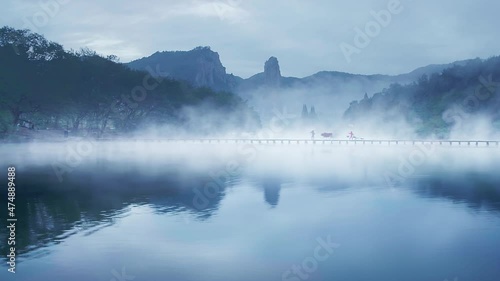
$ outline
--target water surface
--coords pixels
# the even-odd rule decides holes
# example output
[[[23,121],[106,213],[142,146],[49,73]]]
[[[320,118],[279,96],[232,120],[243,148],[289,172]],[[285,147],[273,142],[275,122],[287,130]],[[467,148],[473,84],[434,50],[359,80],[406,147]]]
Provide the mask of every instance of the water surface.
[[[417,148],[364,148],[321,146],[296,146],[226,147],[210,146],[168,147],[151,144],[141,148],[128,144],[95,145],[59,176],[57,167],[69,167],[67,147],[47,145],[15,146],[4,152],[5,165],[17,165],[18,266],[15,275],[8,273],[4,263],[0,275],[1,280],[237,280],[455,280],[500,280],[500,177],[495,171],[498,164],[498,150],[440,148],[429,153],[413,171],[397,182],[387,181],[387,175],[400,176],[399,167]],[[3,257],[7,254],[6,242],[0,245]],[[6,221],[6,212],[1,212],[1,220]],[[7,241],[3,231],[1,241]]]

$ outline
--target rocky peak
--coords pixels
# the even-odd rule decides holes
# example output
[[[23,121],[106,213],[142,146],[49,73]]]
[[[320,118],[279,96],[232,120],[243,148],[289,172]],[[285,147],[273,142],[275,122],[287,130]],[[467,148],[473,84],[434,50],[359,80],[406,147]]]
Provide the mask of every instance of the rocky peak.
[[[189,82],[196,87],[209,87],[216,90],[227,90],[228,86],[228,76],[225,68],[222,64],[218,53],[211,50],[210,47],[198,47],[189,51],[176,51],[158,52],[149,57],[143,58],[129,63],[128,66],[134,69],[145,70],[149,67],[156,66],[160,69],[162,73],[168,73],[168,76],[175,79],[184,80]]]
[[[264,71],[265,83],[270,86],[280,86],[281,74],[278,60],[277,58],[273,56],[268,59],[265,63],[264,67]]]
[[[194,86],[205,86],[214,88],[219,89],[226,84],[226,69],[222,64],[218,53],[213,51],[208,47],[199,47],[193,50],[195,53],[199,53],[196,60],[196,70],[194,80]]]

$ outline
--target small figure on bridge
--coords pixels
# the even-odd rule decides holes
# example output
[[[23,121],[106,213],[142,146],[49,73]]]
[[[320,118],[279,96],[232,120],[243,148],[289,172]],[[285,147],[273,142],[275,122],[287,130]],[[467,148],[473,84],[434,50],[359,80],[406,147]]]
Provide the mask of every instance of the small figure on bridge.
[[[352,140],[356,138],[353,133],[352,131],[348,134],[347,138],[348,136],[349,140]]]
[[[364,138],[359,137],[355,136],[353,132],[352,131],[347,135],[349,136],[347,136],[349,140],[364,140]]]
[[[311,133],[311,139],[314,140],[315,136],[315,131],[313,130],[309,133]]]

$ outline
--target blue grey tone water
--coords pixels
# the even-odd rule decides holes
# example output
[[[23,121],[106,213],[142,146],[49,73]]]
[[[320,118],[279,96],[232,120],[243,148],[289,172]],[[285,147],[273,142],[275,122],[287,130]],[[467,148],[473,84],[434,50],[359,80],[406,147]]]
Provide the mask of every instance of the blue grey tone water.
[[[5,153],[7,161],[1,167],[17,163],[17,217],[18,262],[15,275],[7,273],[5,231],[1,233],[0,249],[3,257],[0,272],[0,280],[106,280],[177,280],[181,281],[244,280],[416,280],[442,281],[447,280],[500,280],[500,176],[470,155],[482,153],[493,155],[492,163],[496,163],[498,150],[462,152],[452,151],[456,156],[452,161],[439,151],[432,152],[450,163],[444,166],[428,157],[425,164],[417,165],[411,175],[397,182],[387,181],[387,175],[400,176],[401,159],[415,152],[414,148],[398,152],[397,156],[382,152],[378,155],[355,148],[305,147],[288,147],[286,153],[278,148],[256,149],[254,155],[222,149],[211,154],[195,152],[195,147],[188,149],[196,156],[182,157],[185,152],[170,148],[168,153],[156,150],[118,156],[100,151],[97,156],[83,159],[63,174],[61,182],[57,175],[55,161],[47,155],[32,156],[22,155],[18,146],[16,155]],[[325,165],[347,167],[343,170],[322,169]],[[0,217],[2,224],[6,221],[6,210],[1,210]],[[470,165],[456,164],[460,158]]]

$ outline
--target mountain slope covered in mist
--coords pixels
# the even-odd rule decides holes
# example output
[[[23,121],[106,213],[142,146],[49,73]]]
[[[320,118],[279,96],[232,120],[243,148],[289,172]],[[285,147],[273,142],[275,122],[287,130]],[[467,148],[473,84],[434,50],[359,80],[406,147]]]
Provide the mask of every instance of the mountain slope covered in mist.
[[[469,61],[460,61],[448,64],[436,65],[431,65],[419,68],[409,73],[397,75],[383,75],[377,74],[371,75],[353,74],[335,71],[322,71],[304,78],[290,77],[283,75],[277,57],[271,57],[264,63],[262,72],[256,74],[246,79],[227,73],[218,53],[213,51],[208,47],[198,47],[190,51],[158,52],[148,57],[133,61],[127,64],[131,69],[145,70],[160,69],[161,73],[156,74],[186,81],[196,86],[207,87],[218,90],[227,90],[238,94],[259,112],[264,121],[270,119],[276,109],[285,110],[298,115],[304,103],[317,108],[319,119],[326,124],[338,123],[349,104],[352,100],[361,99],[366,92],[372,94],[381,91],[394,83],[408,84],[418,80],[423,75],[429,75],[440,72],[454,65],[463,65]]]
[[[29,31],[3,27],[0,32],[0,135],[4,137],[19,129],[18,125],[42,129],[70,129],[74,134],[95,136],[99,137],[108,134],[127,134],[147,129],[156,128],[158,133],[165,134],[165,127],[181,127],[185,130],[200,134],[214,133],[232,129],[249,130],[257,129],[260,125],[259,117],[240,97],[228,92],[216,92],[207,88],[196,88],[187,83],[160,77],[153,77],[146,72],[132,70],[122,64],[115,62],[113,57],[104,58],[89,50],[83,50],[79,52],[65,51],[61,45],[49,41],[40,35]]]
[[[429,76],[424,75],[417,81],[408,85],[394,84],[369,98],[365,96],[362,100],[352,102],[343,116],[350,122],[360,124],[370,124],[374,126],[384,124],[386,129],[388,123],[406,124],[414,128],[419,136],[457,137],[476,135],[485,138],[500,129],[500,68],[500,57],[494,57],[486,60],[477,59],[468,61],[463,64],[450,67],[440,73],[436,73]]]
[[[318,84],[352,83],[357,82],[368,87],[378,83],[410,83],[415,81],[423,75],[429,75],[440,72],[452,66],[465,64],[470,60],[459,61],[447,64],[438,64],[420,67],[411,72],[397,75],[387,75],[375,74],[369,75],[357,74],[335,71],[322,71],[303,78],[282,76],[278,60],[274,55],[264,64],[264,71],[245,79],[232,74],[227,74],[219,55],[209,47],[197,47],[189,51],[169,51],[157,52],[149,56],[126,63],[130,68],[138,70],[145,70],[157,67],[162,71],[158,74],[181,80],[185,80],[197,87],[208,87],[218,90],[232,90],[238,93],[250,91],[263,87],[270,87],[291,88],[299,86],[314,86]]]
[[[231,74],[227,74],[225,68],[220,61],[219,54],[211,50],[210,47],[197,47],[190,51],[171,51],[157,52],[148,57],[142,58],[131,62],[127,64],[130,68],[137,70],[159,69],[162,72],[156,74],[166,76],[173,78],[186,81],[197,87],[209,87],[215,90],[233,90],[242,79]]]

